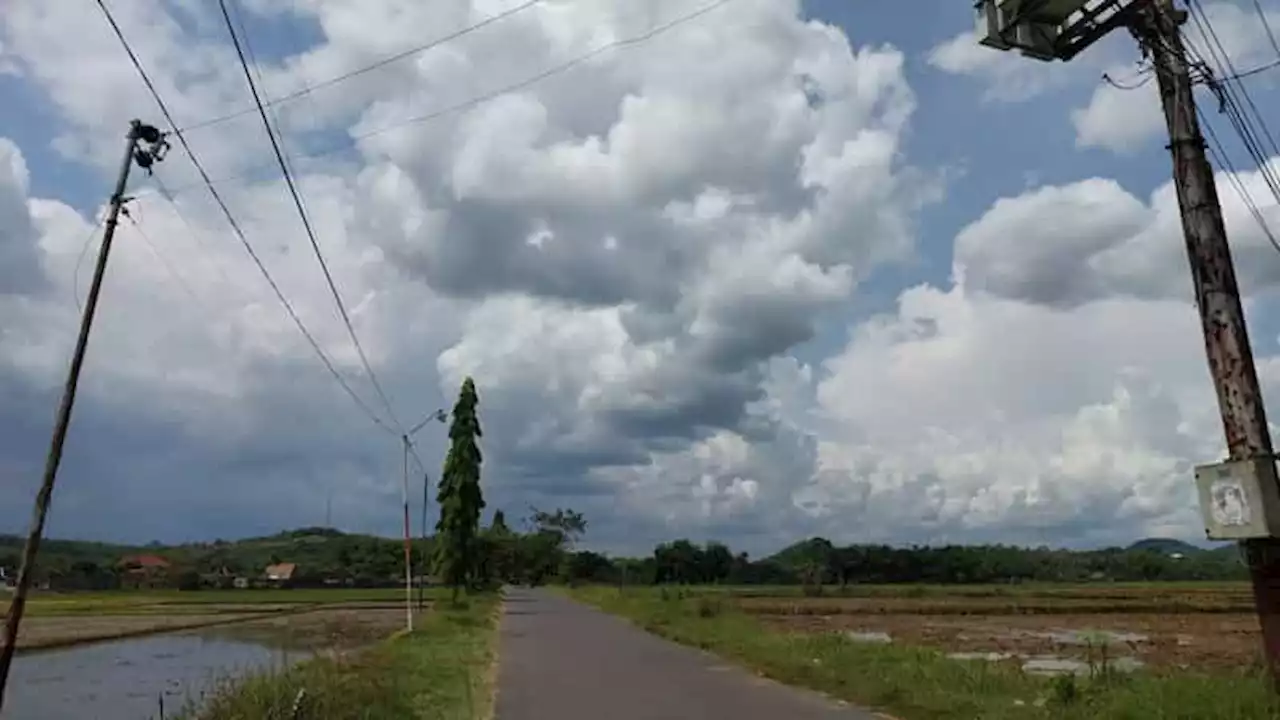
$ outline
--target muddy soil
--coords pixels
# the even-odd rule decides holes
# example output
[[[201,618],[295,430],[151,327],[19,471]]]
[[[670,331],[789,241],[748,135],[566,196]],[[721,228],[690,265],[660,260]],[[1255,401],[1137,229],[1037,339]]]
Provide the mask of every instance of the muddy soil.
[[[1170,614],[1162,613],[1108,613],[1086,614],[1020,615],[975,615],[971,616],[885,613],[862,615],[844,613],[831,615],[804,614],[782,615],[761,615],[761,619],[773,627],[795,632],[827,632],[888,633],[894,643],[937,648],[949,652],[982,653],[1007,653],[1025,656],[1047,655],[1084,660],[1101,658],[1103,644],[1107,658],[1133,657],[1152,668],[1239,669],[1260,662],[1260,631],[1255,615],[1243,613]]]
[[[23,619],[17,646],[22,649],[56,646],[99,639],[105,639],[237,620],[253,617],[253,614],[211,613],[212,614],[148,615],[113,615],[31,616]]]
[[[80,612],[69,614],[32,614],[24,617],[18,644],[19,649],[35,649],[184,629],[211,628],[209,632],[238,632],[250,640],[261,640],[277,646],[308,650],[335,647],[342,648],[361,645],[385,637],[405,625],[404,606],[386,603],[345,603],[316,608],[295,604],[259,603],[209,604],[166,608],[161,606],[127,607],[121,612]],[[429,602],[423,611],[431,611]]]
[[[361,647],[385,638],[404,627],[406,620],[403,608],[331,608],[222,626],[201,632],[202,635],[257,642],[291,650],[316,652],[321,650],[340,651]]]
[[[1123,614],[1188,614],[1215,613],[1242,614],[1252,612],[1253,602],[1250,596],[1231,593],[1150,592],[1138,594],[1059,596],[1011,595],[1007,596],[861,597],[823,597],[789,598],[750,597],[736,599],[735,603],[747,613],[765,615],[919,614],[932,615],[1087,615],[1116,613]]]

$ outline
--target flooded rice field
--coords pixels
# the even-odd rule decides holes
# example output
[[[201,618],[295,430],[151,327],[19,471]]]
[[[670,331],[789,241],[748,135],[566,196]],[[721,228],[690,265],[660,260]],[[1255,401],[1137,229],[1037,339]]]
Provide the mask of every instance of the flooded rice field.
[[[1115,659],[1127,656],[1142,660],[1144,665],[1190,668],[1238,668],[1249,665],[1259,657],[1260,637],[1256,616],[1217,614],[1181,616],[1147,614],[1143,615],[960,616],[884,615],[871,617],[841,616],[769,617],[768,622],[792,630],[853,632],[851,639],[874,638],[873,642],[892,642],[936,648],[955,653],[1003,653],[1022,657],[1048,655],[1085,659],[1089,657]]]
[[[168,718],[189,702],[199,704],[202,695],[220,682],[252,672],[285,667],[321,652],[338,652],[366,645],[389,635],[405,622],[402,610],[364,607],[335,607],[206,627],[51,649],[21,651],[15,661],[1,720],[146,720],[159,717],[162,706]],[[46,618],[45,630],[57,626],[71,633],[78,624],[81,632],[100,632],[106,629],[133,628],[136,621],[147,620],[157,629],[192,621],[191,615],[179,618],[120,616]]]
[[[286,666],[305,657],[306,653],[276,649],[259,643],[204,637],[199,634],[182,633],[144,637],[29,653],[18,657],[13,667],[3,715],[4,720],[136,720],[161,717],[162,708],[172,714],[189,700],[198,701],[201,692],[211,688],[218,680],[274,666]]]
[[[1044,612],[1026,609],[1036,603],[1025,598],[933,598],[926,600],[903,598],[806,598],[769,602],[760,598],[743,599],[741,607],[768,624],[790,632],[838,632],[855,643],[904,645],[939,649],[959,661],[1017,663],[1029,674],[1086,674],[1103,665],[1118,672],[1171,669],[1232,670],[1252,666],[1260,661],[1260,630],[1252,611],[1235,611],[1235,597],[1169,598],[1125,598],[1120,605],[1141,608],[1135,611],[1125,607],[1080,611],[1079,607],[1096,604],[1101,599],[1073,598],[1062,601],[1044,601]]]

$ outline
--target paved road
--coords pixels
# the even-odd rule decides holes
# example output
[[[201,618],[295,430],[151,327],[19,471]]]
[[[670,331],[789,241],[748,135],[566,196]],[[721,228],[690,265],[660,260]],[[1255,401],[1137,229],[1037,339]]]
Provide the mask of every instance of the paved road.
[[[872,715],[839,706],[814,694],[786,687],[735,668],[704,653],[657,638],[619,619],[544,591],[517,589],[508,591],[505,616],[502,621],[496,720],[813,720],[872,720]]]

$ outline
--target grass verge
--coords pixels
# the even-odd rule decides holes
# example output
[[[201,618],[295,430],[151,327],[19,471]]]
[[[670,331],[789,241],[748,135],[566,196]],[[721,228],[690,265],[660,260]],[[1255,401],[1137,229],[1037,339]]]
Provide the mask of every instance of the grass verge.
[[[443,602],[421,618],[413,634],[399,634],[368,649],[351,654],[319,658],[292,668],[257,675],[235,682],[227,682],[203,702],[203,708],[188,708],[178,717],[202,720],[260,720],[264,718],[288,718],[292,720],[340,720],[359,718],[369,720],[486,720],[492,715],[493,693],[491,668],[496,651],[496,633],[499,599],[496,595],[471,595],[456,609]]]
[[[1208,675],[1191,673],[1122,675],[1100,665],[1093,677],[1048,679],[1026,675],[1013,666],[953,660],[928,649],[855,643],[837,634],[784,633],[772,630],[722,598],[638,589],[595,588],[568,590],[573,597],[629,619],[653,633],[719,654],[784,683],[811,688],[853,703],[910,720],[1262,720],[1280,718],[1280,711],[1266,682],[1258,674]]]

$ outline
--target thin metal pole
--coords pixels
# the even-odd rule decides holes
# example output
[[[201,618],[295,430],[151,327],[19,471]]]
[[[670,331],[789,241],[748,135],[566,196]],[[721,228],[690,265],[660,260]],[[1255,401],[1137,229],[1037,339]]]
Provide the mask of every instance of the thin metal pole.
[[[405,577],[405,602],[407,630],[413,631],[412,557],[411,550],[411,532],[409,515],[408,478],[409,439],[407,435],[402,436],[403,464],[402,498],[403,503],[404,545]]]
[[[423,477],[423,494],[421,514],[421,545],[424,558],[423,571],[419,575],[425,575],[425,568],[430,566],[425,559],[428,534],[427,517],[429,498],[429,475],[424,472]],[[418,585],[418,606],[419,612],[422,612],[424,604],[424,588],[425,582],[421,578]]]
[[[98,256],[64,390],[56,418],[41,484],[35,500],[33,517],[21,558],[17,579],[0,641],[0,711],[3,707],[6,687],[37,556],[64,447],[81,371],[106,269],[131,166],[142,126],[139,120],[132,120],[127,137],[126,148],[113,194],[110,199],[110,207]]]

